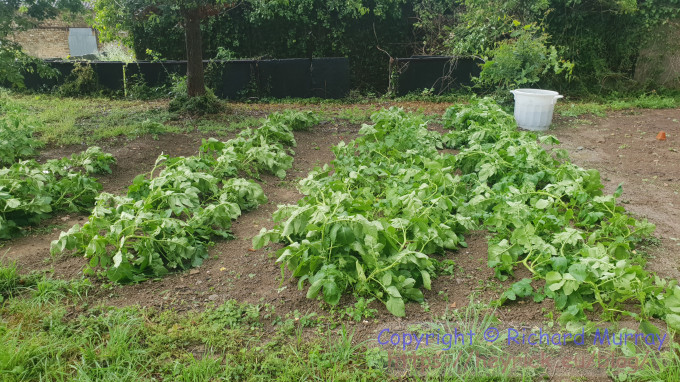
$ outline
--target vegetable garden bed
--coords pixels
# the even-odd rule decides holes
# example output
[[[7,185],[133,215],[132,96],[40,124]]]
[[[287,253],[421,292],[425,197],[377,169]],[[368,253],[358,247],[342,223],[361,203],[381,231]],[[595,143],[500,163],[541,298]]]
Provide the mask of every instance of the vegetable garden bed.
[[[375,340],[379,331],[387,327],[407,329],[409,325],[431,321],[466,305],[473,294],[477,300],[507,300],[497,313],[504,325],[584,325],[602,318],[623,318],[623,325],[634,325],[643,319],[661,327],[662,321],[645,316],[621,317],[620,310],[640,315],[637,288],[654,288],[657,282],[635,266],[650,258],[643,251],[658,256],[649,260],[649,266],[667,279],[677,278],[677,269],[659,269],[654,263],[672,264],[676,216],[669,212],[666,222],[656,222],[652,205],[646,217],[661,226],[663,247],[648,246],[649,242],[629,239],[650,230],[641,217],[629,221],[605,194],[618,192],[616,186],[625,179],[623,200],[636,183],[643,189],[649,185],[624,173],[613,177],[610,168],[602,168],[606,193],[600,196],[596,173],[573,166],[564,168],[532,139],[522,141],[513,129],[499,130],[508,120],[490,104],[480,103],[471,115],[459,106],[437,122],[454,129],[453,133],[437,128],[437,133],[425,130],[421,119],[394,110],[378,115],[372,128],[338,122],[295,133],[295,159],[285,179],[262,173],[258,182],[270,202],[234,220],[231,229],[237,240],[217,241],[200,267],[164,276],[158,280],[107,289],[95,288],[87,300],[122,306],[136,304],[181,310],[197,309],[234,298],[240,301],[274,304],[279,313],[292,312],[327,314],[329,306],[304,297],[319,295],[334,305],[337,312],[354,305],[350,290],[372,301],[368,307],[377,310],[375,318],[354,324],[357,339]],[[125,171],[126,180],[116,179],[116,171],[125,167],[137,168],[136,174],[150,171],[160,150],[172,156],[195,154],[204,135],[192,134],[186,136],[160,135],[158,142],[146,137],[130,143],[128,148],[104,149],[119,159],[112,176],[101,178],[106,192],[120,193],[133,180],[135,171]],[[31,235],[7,242],[8,256],[18,259],[24,270],[45,268],[49,245],[78,215],[70,215],[64,224],[61,215],[42,226],[60,225],[56,231]],[[611,269],[630,282],[630,290],[616,283],[596,282],[604,277],[578,265],[590,258],[581,253],[601,250],[615,258]],[[301,273],[302,257],[290,250],[294,244],[313,247],[315,237],[333,260]],[[60,255],[51,263],[57,277],[77,278],[86,263],[83,258]],[[367,234],[388,248],[385,263],[365,261],[355,243],[370,243]],[[595,142],[579,143],[579,132],[560,128],[555,134],[567,136],[565,146],[578,157]],[[665,302],[674,298],[657,290],[646,314],[669,318]],[[304,200],[294,208],[280,209],[281,226],[276,229],[270,218],[280,204],[294,204],[302,196],[295,188],[298,179],[304,179]],[[299,272],[295,275],[286,270],[283,283],[277,258]],[[330,223],[326,228],[310,219],[315,209]],[[296,209],[308,211],[304,223],[289,219]],[[254,242],[266,250],[254,250],[250,239],[264,227],[266,233]],[[308,172],[331,161],[335,155],[337,162],[330,170],[317,169],[308,178]],[[589,290],[597,284],[598,293],[616,297],[597,299]],[[324,265],[334,265],[333,272],[318,273]],[[436,149],[448,144],[457,154]],[[428,218],[419,222],[418,215],[427,211]],[[265,237],[285,244],[266,244]],[[638,206],[634,201],[626,207],[634,212]],[[601,224],[622,219],[619,226]],[[92,279],[96,284],[106,285],[109,281]],[[675,155],[666,146],[662,155]],[[670,201],[677,195],[666,189]],[[521,142],[519,149],[507,142]],[[602,376],[595,371],[581,375]],[[527,233],[528,221],[535,230]],[[430,208],[425,202],[437,200]],[[496,125],[483,125],[491,119]],[[345,144],[329,150],[343,140]],[[628,257],[616,252],[626,250]],[[590,256],[602,260],[606,256]]]

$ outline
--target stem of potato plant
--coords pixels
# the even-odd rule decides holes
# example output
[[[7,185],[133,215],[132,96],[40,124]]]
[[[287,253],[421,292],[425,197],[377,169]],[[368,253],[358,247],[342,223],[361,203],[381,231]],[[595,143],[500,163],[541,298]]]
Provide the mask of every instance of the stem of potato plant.
[[[533,254],[533,250],[532,249],[529,253],[521,262],[533,275],[536,275],[537,273],[533,268],[528,265],[527,261],[531,256]]]
[[[384,268],[380,269],[377,269],[372,272],[367,279],[373,279],[373,277],[376,273],[380,273],[385,272],[390,269],[397,265],[406,254],[403,254],[399,259],[388,266]],[[413,251],[408,251],[411,252]]]

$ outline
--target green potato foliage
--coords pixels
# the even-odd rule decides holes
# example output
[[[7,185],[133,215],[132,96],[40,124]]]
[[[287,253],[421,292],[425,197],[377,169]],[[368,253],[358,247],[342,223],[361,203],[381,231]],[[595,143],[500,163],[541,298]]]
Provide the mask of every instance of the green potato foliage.
[[[643,269],[644,261],[634,250],[655,228],[653,224],[630,217],[615,201],[622,193],[620,186],[614,195],[603,195],[599,172],[581,168],[567,161],[565,152],[557,149],[551,154],[542,147],[559,143],[554,137],[546,135],[539,137],[531,133],[518,131],[512,118],[491,101],[484,99],[467,106],[453,106],[443,116],[444,125],[453,130],[442,138],[447,147],[460,150],[456,157],[469,193],[463,213],[494,234],[489,244],[488,265],[495,269],[496,276],[503,281],[512,277],[517,267],[524,267],[533,276],[518,281],[502,294],[499,303],[529,297],[539,302],[547,297],[554,300],[556,309],[561,312],[560,321],[568,329],[592,328],[594,324],[586,313],[596,311],[604,319],[627,315],[644,322],[651,316],[665,317],[669,312],[665,294],[672,295],[676,287],[674,281],[668,283],[655,277]],[[630,310],[630,303],[635,303],[636,309]]]
[[[26,159],[35,156],[39,152],[36,150],[44,145],[39,141],[33,137],[34,127],[26,122],[26,118],[18,112],[11,111],[5,116],[0,118],[0,165],[7,166],[11,165],[21,159]],[[0,106],[0,112],[2,112],[1,104]]]
[[[57,212],[70,212],[83,211],[92,207],[95,198],[101,189],[101,184],[86,174],[111,173],[110,165],[116,161],[111,154],[103,153],[99,147],[90,147],[86,151],[67,158],[51,160],[41,164],[33,160],[23,160],[37,155],[42,143],[33,137],[34,128],[23,111],[7,102],[0,102],[0,112],[6,113],[0,120],[0,165],[7,166],[0,168],[0,239],[8,239],[21,233],[24,227],[36,224]]]
[[[101,184],[87,174],[110,172],[110,165],[116,161],[111,154],[104,154],[99,147],[91,147],[86,151],[67,158],[51,160],[42,165],[34,160],[19,161],[8,167],[0,168],[0,239],[9,239],[21,233],[24,227],[34,225],[58,212],[77,212],[90,210],[102,188]]]
[[[332,166],[314,170],[298,186],[305,197],[296,205],[281,206],[272,216],[278,224],[271,230],[264,229],[252,240],[255,249],[276,241],[287,245],[278,251],[282,272],[288,267],[301,289],[309,283],[307,297],[314,298],[321,294],[326,302],[336,305],[346,291],[381,300],[392,314],[404,317],[406,300],[423,301],[422,287],[430,290],[437,260],[432,256],[465,246],[464,234],[471,229],[485,229],[492,234],[488,251],[488,264],[502,281],[513,277],[518,266],[527,269],[531,276],[517,281],[499,297],[498,304],[529,297],[536,301],[551,298],[567,330],[593,329],[592,311],[607,321],[626,314],[640,321],[644,330],[654,330],[648,318],[663,317],[672,329],[680,329],[680,288],[675,280],[665,281],[644,269],[644,260],[635,250],[643,239],[651,235],[655,227],[647,221],[634,219],[615,203],[623,191],[620,187],[614,195],[603,195],[599,172],[572,165],[563,150],[546,151],[545,146],[559,143],[555,137],[518,131],[513,118],[488,98],[450,107],[442,117],[443,125],[452,131],[443,135],[427,130],[422,118],[393,108],[372,115],[373,124],[363,126],[358,139],[335,146]],[[443,147],[458,150],[456,155],[437,151]]]
[[[395,108],[372,115],[375,125],[364,125],[360,131],[361,137],[347,144],[342,143],[334,148],[336,158],[331,165],[314,171],[300,183],[299,190],[306,195],[297,205],[282,206],[273,216],[279,224],[271,231],[263,230],[253,241],[254,247],[259,248],[271,241],[281,241],[289,245],[280,251],[278,261],[289,268],[302,287],[307,280],[310,285],[307,296],[313,298],[322,292],[325,301],[336,305],[344,291],[351,289],[362,295],[371,295],[384,302],[393,315],[405,315],[405,300],[423,301],[422,288],[430,289],[436,261],[429,256],[465,245],[462,234],[474,226],[473,222],[456,213],[462,205],[465,190],[459,176],[454,175],[455,157],[438,153],[437,147],[442,147],[438,134],[429,132],[421,119]]]
[[[273,114],[260,128],[243,130],[236,138],[223,142],[214,139],[204,140],[198,155],[186,157],[159,156],[153,169],[148,173],[137,176],[129,187],[126,197],[104,193],[97,197],[95,207],[87,223],[82,226],[75,225],[51,244],[52,253],[71,251],[83,255],[90,260],[86,273],[94,274],[99,271],[114,282],[135,282],[164,275],[169,272],[199,266],[207,256],[213,237],[234,238],[229,230],[232,221],[238,218],[242,212],[253,209],[268,201],[261,187],[253,181],[235,177],[241,172],[256,175],[264,171],[284,178],[293,161],[291,147],[296,145],[291,126],[300,126],[319,120],[304,113]]]

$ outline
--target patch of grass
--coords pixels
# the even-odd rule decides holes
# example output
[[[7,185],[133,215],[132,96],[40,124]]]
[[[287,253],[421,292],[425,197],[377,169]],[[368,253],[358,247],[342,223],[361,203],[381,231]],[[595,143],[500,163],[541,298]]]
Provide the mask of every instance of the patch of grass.
[[[351,123],[356,124],[368,122],[370,121],[370,117],[375,111],[371,109],[362,108],[354,106],[350,108],[344,108],[338,111],[335,117],[339,119],[345,120]]]
[[[472,296],[468,305],[462,309],[449,310],[436,322],[411,325],[403,332],[416,336],[435,335],[429,343],[423,342],[416,350],[416,339],[408,346],[392,346],[391,342],[384,347],[372,351],[365,356],[370,357],[372,363],[380,362],[379,352],[385,352],[385,347],[389,350],[384,360],[395,375],[416,376],[425,380],[436,380],[444,375],[446,380],[459,381],[528,381],[537,380],[542,371],[541,367],[534,368],[518,364],[512,364],[513,360],[519,362],[521,357],[507,352],[503,347],[504,340],[502,337],[496,342],[484,340],[481,334],[498,327],[499,322],[487,304],[477,303]],[[435,339],[437,335],[441,335],[441,340]],[[468,333],[478,334],[472,337]],[[455,337],[455,332],[460,335]]]
[[[92,285],[88,279],[83,279],[67,281],[58,279],[43,279],[36,282],[32,292],[31,301],[38,304],[57,303],[65,299],[79,300],[85,298],[92,287]]]
[[[635,97],[615,95],[609,97],[586,101],[576,102],[558,102],[556,106],[556,112],[563,116],[577,118],[584,115],[592,115],[600,117],[605,117],[608,111],[615,111],[633,109],[637,108],[644,109],[657,109],[674,108],[680,106],[680,96],[677,95],[669,96],[654,94],[645,94]]]
[[[126,135],[130,138],[133,138],[145,135],[151,135],[154,139],[158,139],[158,135],[169,132],[177,132],[180,130],[166,125],[162,123],[148,119],[146,119],[135,127],[132,129],[121,133]]]
[[[491,368],[490,361],[505,356],[501,347],[476,336],[474,341],[442,352],[441,344],[413,351],[392,350],[357,341],[353,330],[340,323],[335,329],[314,313],[302,314],[296,311],[283,317],[276,316],[272,306],[241,303],[232,300],[220,305],[211,306],[202,312],[179,313],[174,311],[136,308],[87,307],[85,296],[91,287],[86,280],[63,281],[42,278],[30,288],[32,292],[13,296],[0,306],[0,373],[6,381],[35,380],[76,381],[140,381],[163,380],[183,381],[280,380],[294,381],[301,380],[401,380],[405,377],[428,379],[446,375],[448,380],[534,380],[540,371],[497,363]],[[463,331],[481,333],[498,324],[488,306],[471,301],[467,308],[447,312],[437,323],[409,330],[425,333]],[[348,308],[347,319],[354,320],[372,317],[376,312],[367,308],[367,304]],[[21,278],[15,266],[0,271],[0,280],[15,280]],[[424,359],[440,361],[423,364]],[[272,329],[272,323],[280,328]]]
[[[644,94],[636,98],[615,100],[611,101],[610,106],[612,110],[619,110],[635,108],[654,109],[659,109],[672,108],[680,106],[680,100],[676,98],[663,96],[655,94],[647,95]]]
[[[610,376],[617,381],[680,381],[680,345],[674,342],[670,344],[671,350],[661,352],[651,351],[648,355],[644,354],[637,354],[637,359],[642,359],[649,357],[639,370],[630,373],[610,372]]]
[[[36,122],[36,132],[42,142],[58,145],[78,144],[85,143],[90,144],[105,139],[121,135],[134,135],[142,129],[144,123],[158,123],[166,127],[164,131],[174,131],[174,127],[165,124],[175,116],[166,110],[166,103],[161,101],[147,102],[124,100],[112,100],[105,98],[62,98],[46,95],[33,96],[23,95],[13,95],[10,102],[28,111],[28,115]]]
[[[131,139],[150,134],[155,138],[160,134],[196,131],[226,135],[231,132],[260,125],[261,118],[229,112],[203,116],[180,116],[167,110],[167,101],[155,101],[113,100],[105,98],[61,98],[48,95],[2,95],[2,104],[26,110],[29,119],[36,122],[36,136],[45,143],[56,145],[84,144],[93,144],[106,139],[121,136],[125,136]]]
[[[434,92],[427,90],[422,90],[424,91],[411,93],[403,96],[393,98],[392,100],[396,102],[421,102],[444,103],[467,103],[473,95],[472,93],[462,90],[439,95],[434,94]]]
[[[364,345],[353,340],[353,332],[344,328],[307,340],[302,337],[302,320],[290,321],[299,328],[293,336],[280,331],[268,330],[266,324],[273,310],[266,306],[237,303],[233,301],[198,312],[182,314],[172,311],[156,311],[152,309],[99,307],[83,310],[85,290],[89,289],[88,282],[41,279],[31,288],[33,292],[9,298],[0,308],[0,373],[6,381],[35,380],[76,381],[139,381],[162,380],[186,381],[223,380],[387,380],[384,370],[369,368],[363,359]],[[13,284],[21,277],[14,266],[0,270],[2,280]],[[77,315],[70,314],[74,309],[81,312]]]
[[[217,135],[223,136],[233,132],[237,132],[249,128],[255,128],[261,125],[262,121],[261,118],[238,114],[220,114],[197,120],[194,126],[197,131],[208,133],[213,133]]]
[[[40,276],[36,274],[24,275],[19,274],[16,261],[8,261],[4,259],[0,259],[0,303],[9,298],[30,288],[37,283],[40,278]]]
[[[344,99],[326,99],[317,97],[303,98],[294,98],[290,97],[282,98],[264,97],[256,100],[256,103],[269,104],[276,104],[299,105],[308,105],[339,104],[343,104],[348,102]],[[247,102],[252,103],[251,100]]]
[[[0,296],[7,296],[12,294],[19,286],[20,282],[20,278],[18,274],[17,269],[16,262],[10,262],[6,264],[0,263]]]
[[[563,116],[576,118],[581,116],[590,114],[596,116],[600,117],[604,117],[608,108],[607,106],[599,103],[588,102],[584,103],[564,103],[560,104],[559,101],[556,107],[556,112]]]

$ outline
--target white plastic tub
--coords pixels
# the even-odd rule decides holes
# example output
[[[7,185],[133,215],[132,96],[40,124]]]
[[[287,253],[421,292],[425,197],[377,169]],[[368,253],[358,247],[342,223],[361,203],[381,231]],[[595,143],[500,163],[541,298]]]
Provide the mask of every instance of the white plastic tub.
[[[518,126],[524,129],[534,131],[544,131],[548,129],[551,123],[556,101],[563,96],[554,91],[538,89],[518,89],[510,91],[514,95],[515,103],[514,116]]]

